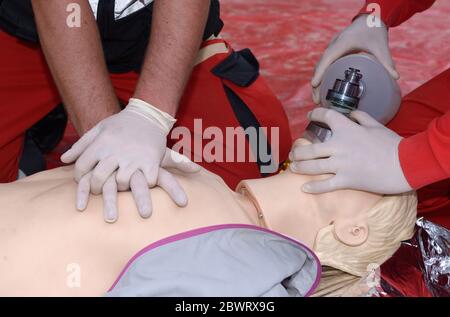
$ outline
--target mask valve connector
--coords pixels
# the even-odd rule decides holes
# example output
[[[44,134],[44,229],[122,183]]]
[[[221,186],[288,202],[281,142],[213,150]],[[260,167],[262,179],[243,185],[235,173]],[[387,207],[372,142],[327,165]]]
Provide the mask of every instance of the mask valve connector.
[[[345,71],[345,79],[336,79],[336,80],[332,89],[328,90],[326,100],[330,102],[329,107],[343,114],[348,116],[351,112],[357,109],[359,104],[360,99],[363,94],[364,90],[364,86],[362,81],[363,75],[361,74],[359,69],[351,68]]]

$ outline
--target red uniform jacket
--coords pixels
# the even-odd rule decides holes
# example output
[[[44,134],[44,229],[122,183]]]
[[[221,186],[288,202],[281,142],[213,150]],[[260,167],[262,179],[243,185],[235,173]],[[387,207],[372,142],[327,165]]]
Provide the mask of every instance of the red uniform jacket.
[[[399,146],[399,152],[400,162],[405,176],[412,187],[417,189],[442,180],[450,178],[450,110],[442,116],[432,121],[429,125],[427,130],[413,136],[403,139]],[[380,5],[381,11],[381,20],[389,27],[394,27],[406,21],[416,13],[421,12],[432,6],[435,0],[367,0],[366,6],[360,12],[360,14],[373,13],[366,8],[371,3],[376,3]],[[447,89],[450,89],[450,77],[447,83]]]

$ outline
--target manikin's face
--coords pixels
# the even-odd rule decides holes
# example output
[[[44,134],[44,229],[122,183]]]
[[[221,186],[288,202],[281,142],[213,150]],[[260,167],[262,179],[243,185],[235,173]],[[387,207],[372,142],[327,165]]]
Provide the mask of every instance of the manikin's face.
[[[340,190],[320,195],[308,194],[302,191],[302,187],[305,183],[315,180],[325,179],[334,175],[327,175],[313,176],[296,174],[288,170],[278,175],[263,179],[245,181],[241,184],[240,189],[244,187],[256,198],[256,203],[264,215],[265,225],[269,228],[295,238],[312,247],[317,234],[321,229],[333,223],[336,229],[336,233],[343,242],[353,246],[364,242],[367,237],[366,213],[380,200],[382,196],[361,191],[349,190]]]

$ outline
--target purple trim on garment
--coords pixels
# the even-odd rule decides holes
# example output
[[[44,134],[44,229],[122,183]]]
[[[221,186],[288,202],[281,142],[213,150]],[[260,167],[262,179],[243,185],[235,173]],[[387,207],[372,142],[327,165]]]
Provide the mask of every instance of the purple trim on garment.
[[[219,230],[228,229],[252,229],[258,231],[265,232],[283,238],[296,244],[307,250],[317,262],[317,272],[315,281],[310,289],[306,294],[305,297],[310,296],[315,290],[319,284],[322,271],[321,265],[319,260],[315,253],[302,243],[289,237],[274,231],[252,225],[238,224],[226,224],[224,225],[217,225],[205,227],[188,231],[165,238],[157,241],[144,248],[134,255],[128,262],[108,291],[108,292],[112,291],[129,268],[137,258],[154,249],[168,244],[203,234]]]

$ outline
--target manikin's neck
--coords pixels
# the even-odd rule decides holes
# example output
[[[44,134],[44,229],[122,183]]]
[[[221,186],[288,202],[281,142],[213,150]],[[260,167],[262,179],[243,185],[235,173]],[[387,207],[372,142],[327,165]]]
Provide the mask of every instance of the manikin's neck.
[[[284,191],[282,197],[276,193],[280,193],[279,188],[275,190],[272,184],[265,179],[243,181],[239,186],[237,190],[241,197],[241,205],[250,214],[255,214],[258,219],[260,225],[267,228],[291,237],[301,242],[312,249],[314,246],[314,241],[318,231],[330,223],[333,215],[333,213],[327,210],[323,210],[323,206],[317,198],[317,196],[305,194],[301,191],[300,187],[296,188],[293,186],[282,187]]]
[[[318,195],[304,193],[301,188],[306,182],[327,179],[331,175],[320,175],[316,176],[300,175],[286,171],[275,176],[259,179],[242,181],[236,191],[254,203],[243,207],[247,210],[253,209],[253,213],[262,214],[260,225],[294,238],[314,249],[315,239],[320,230],[339,220],[341,228],[344,223],[347,228],[360,226],[365,223],[366,212],[380,200],[382,196],[360,191],[348,190],[340,190]]]

